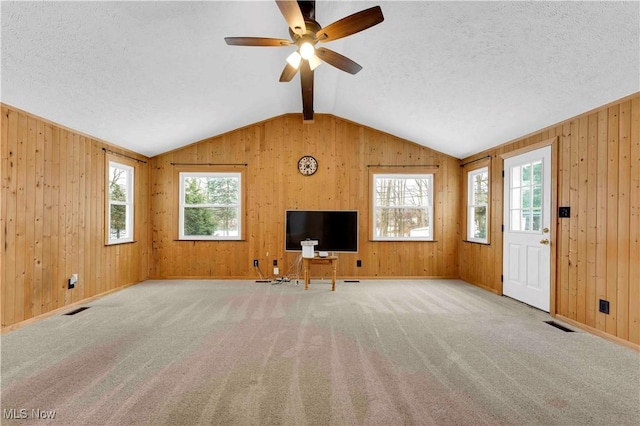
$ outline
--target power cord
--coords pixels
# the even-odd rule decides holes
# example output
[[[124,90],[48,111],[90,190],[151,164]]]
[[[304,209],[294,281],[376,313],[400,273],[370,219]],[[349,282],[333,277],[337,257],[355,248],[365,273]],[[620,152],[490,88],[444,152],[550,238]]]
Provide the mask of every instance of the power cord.
[[[259,268],[260,267],[256,267],[262,279],[255,282],[269,282],[273,285],[291,282],[293,278],[289,278],[289,276],[292,271],[295,271],[295,285],[298,286],[299,282],[300,273],[302,268],[302,256],[300,255],[294,263],[290,266],[285,275],[281,277],[277,277],[272,280],[265,280]]]
[[[300,254],[294,263],[290,266],[285,275],[281,278],[277,278],[273,281],[279,281],[273,284],[278,284],[282,282],[289,282],[293,280],[288,277],[293,270],[295,270],[295,281],[296,281],[295,285],[298,286],[299,282],[300,273],[302,268],[302,255]]]
[[[260,267],[257,265],[253,268],[258,272],[260,279],[255,281],[257,283],[268,283],[271,281],[267,279],[266,279],[261,271]]]

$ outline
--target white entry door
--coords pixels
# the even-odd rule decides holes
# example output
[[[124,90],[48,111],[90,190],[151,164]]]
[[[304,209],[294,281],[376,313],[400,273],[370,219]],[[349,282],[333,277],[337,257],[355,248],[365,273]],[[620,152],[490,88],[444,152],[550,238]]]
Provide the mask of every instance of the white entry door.
[[[547,312],[550,308],[550,260],[551,196],[551,147],[548,146],[519,155],[504,160],[504,222],[503,257],[503,294]]]

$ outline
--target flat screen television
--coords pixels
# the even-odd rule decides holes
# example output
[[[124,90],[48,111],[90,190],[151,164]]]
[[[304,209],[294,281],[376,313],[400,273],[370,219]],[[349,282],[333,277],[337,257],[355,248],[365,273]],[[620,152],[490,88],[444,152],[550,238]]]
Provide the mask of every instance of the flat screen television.
[[[302,251],[301,241],[308,240],[318,240],[318,245],[314,247],[314,251],[339,252],[358,252],[358,212],[349,210],[331,211],[317,211],[287,210],[285,221],[285,251]]]

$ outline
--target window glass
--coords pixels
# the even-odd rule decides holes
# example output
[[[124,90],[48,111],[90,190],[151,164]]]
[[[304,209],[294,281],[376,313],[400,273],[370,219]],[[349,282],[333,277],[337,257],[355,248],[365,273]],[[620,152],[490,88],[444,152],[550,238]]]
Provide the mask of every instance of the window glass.
[[[114,244],[133,241],[133,209],[134,205],[133,190],[134,169],[130,166],[118,163],[114,161],[109,161],[108,174],[107,178],[108,186],[108,203],[107,210],[108,224],[108,234],[107,239],[109,244]]]
[[[433,174],[373,174],[373,240],[433,240]]]
[[[225,240],[239,240],[241,236],[241,173],[202,173],[180,173],[180,239]]]
[[[510,190],[511,201],[510,228],[511,231],[533,232],[539,232],[541,229],[542,195],[542,161],[534,162],[512,167]]]
[[[467,240],[476,242],[487,243],[488,239],[489,187],[489,182],[488,167],[484,167],[468,172],[467,191]],[[514,173],[514,179],[520,179],[520,175]]]

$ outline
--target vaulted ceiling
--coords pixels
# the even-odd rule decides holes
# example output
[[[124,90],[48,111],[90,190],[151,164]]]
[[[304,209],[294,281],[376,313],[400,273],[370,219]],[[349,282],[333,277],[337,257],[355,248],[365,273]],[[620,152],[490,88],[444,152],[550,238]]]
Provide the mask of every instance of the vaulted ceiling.
[[[514,139],[640,90],[640,2],[472,2],[346,1],[316,1],[316,20],[323,26],[366,8],[381,5],[385,20],[380,25],[325,45],[364,66],[356,76],[345,73],[325,63],[315,70],[315,112],[333,114],[402,137],[459,158]],[[302,111],[299,76],[288,83],[277,82],[292,47],[238,47],[225,45],[225,36],[257,36],[289,38],[288,26],[273,1],[187,2],[1,2],[1,101],[130,150],[151,156],[278,115]]]

